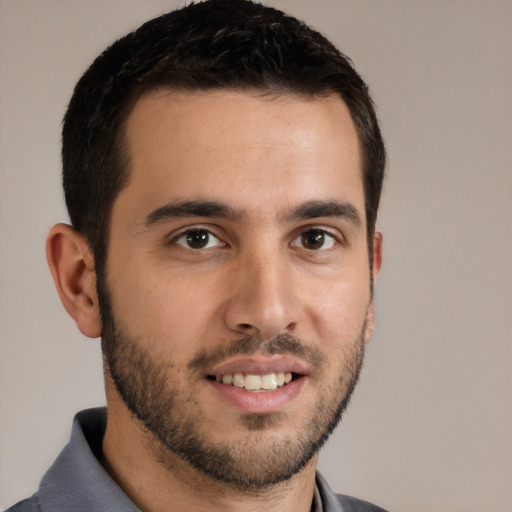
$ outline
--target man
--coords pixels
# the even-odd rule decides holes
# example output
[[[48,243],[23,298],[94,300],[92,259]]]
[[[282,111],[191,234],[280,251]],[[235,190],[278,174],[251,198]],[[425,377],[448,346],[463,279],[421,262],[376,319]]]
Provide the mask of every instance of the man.
[[[316,470],[317,452],[337,424],[353,390],[374,325],[373,282],[380,268],[382,239],[375,226],[385,163],[384,147],[368,90],[347,59],[319,34],[279,11],[243,0],[211,0],[183,8],[149,22],[117,42],[100,55],[76,85],[63,125],[63,185],[72,225],[54,225],[47,239],[47,258],[61,301],[84,335],[102,338],[107,408],[80,412],[75,419],[71,440],[43,479],[37,494],[9,509],[15,511],[91,510],[156,511],[194,510],[375,511],[383,509],[347,496],[336,496]]]

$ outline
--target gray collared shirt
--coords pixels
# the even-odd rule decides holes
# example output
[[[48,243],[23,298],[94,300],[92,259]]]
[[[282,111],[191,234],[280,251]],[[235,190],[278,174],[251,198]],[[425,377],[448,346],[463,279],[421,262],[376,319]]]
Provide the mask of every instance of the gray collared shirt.
[[[7,512],[142,512],[138,508],[113,480],[97,459],[101,458],[101,446],[106,424],[106,408],[83,410],[75,416],[70,440],[41,481],[39,489],[32,497],[22,501],[8,509]],[[384,510],[369,503],[345,496],[334,494],[322,476],[317,472],[316,485],[312,507],[312,512],[385,512]]]

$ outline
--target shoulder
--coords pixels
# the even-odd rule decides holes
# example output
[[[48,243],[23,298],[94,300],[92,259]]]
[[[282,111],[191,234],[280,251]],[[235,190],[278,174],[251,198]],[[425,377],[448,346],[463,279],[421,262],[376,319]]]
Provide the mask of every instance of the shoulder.
[[[320,494],[323,512],[386,512],[386,510],[363,500],[357,499],[346,495],[334,493],[320,472],[317,471],[316,480],[317,489]]]
[[[366,501],[357,499],[349,496],[343,495],[337,495],[337,498],[342,507],[343,512],[387,512],[383,509]]]
[[[43,512],[39,504],[37,493],[31,497],[23,500],[15,504],[6,510],[5,512]]]

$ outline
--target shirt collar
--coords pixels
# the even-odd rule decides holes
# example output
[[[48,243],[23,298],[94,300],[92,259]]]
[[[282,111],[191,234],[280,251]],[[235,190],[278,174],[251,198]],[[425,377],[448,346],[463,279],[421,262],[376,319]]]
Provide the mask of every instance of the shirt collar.
[[[113,480],[98,460],[102,453],[101,446],[106,426],[107,413],[105,408],[83,410],[75,416],[70,440],[43,478],[39,488],[39,501],[43,511],[64,510],[78,512],[142,512],[138,508]],[[312,512],[344,512],[336,496],[320,473],[317,472],[312,508]]]

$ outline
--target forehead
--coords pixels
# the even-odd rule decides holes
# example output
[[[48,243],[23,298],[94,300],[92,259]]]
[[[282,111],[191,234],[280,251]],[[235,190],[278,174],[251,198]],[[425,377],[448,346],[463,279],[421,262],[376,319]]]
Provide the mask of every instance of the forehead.
[[[128,194],[139,200],[154,204],[176,198],[182,199],[211,198],[226,201],[241,209],[259,204],[254,201],[255,194],[260,194],[261,200],[285,203],[313,200],[335,194],[358,196],[357,200],[364,203],[359,142],[348,108],[338,95],[316,98],[294,95],[268,96],[247,92],[219,91],[187,93],[157,90],[143,96],[135,105],[127,120],[125,130],[125,148],[128,152],[130,177],[127,187],[119,195]]]

